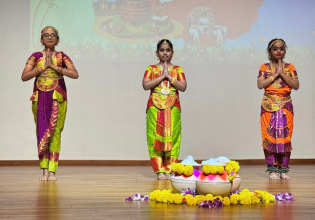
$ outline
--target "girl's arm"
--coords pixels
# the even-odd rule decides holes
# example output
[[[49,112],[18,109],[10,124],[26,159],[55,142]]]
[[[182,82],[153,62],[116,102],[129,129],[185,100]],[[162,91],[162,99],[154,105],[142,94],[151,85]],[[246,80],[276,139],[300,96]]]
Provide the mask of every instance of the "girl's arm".
[[[145,78],[144,76],[142,83],[144,90],[148,90],[154,88],[160,84],[164,78],[164,75],[163,75],[161,76],[160,76],[152,80],[148,78]]]
[[[27,64],[24,69],[22,73],[22,74],[21,78],[23,82],[27,81],[37,76],[43,72],[45,70],[42,68],[36,68],[36,71],[35,68],[33,70],[33,66],[29,64]]]
[[[182,92],[186,92],[185,91],[187,87],[187,83],[186,80],[180,80],[182,81],[175,80],[175,82],[171,85],[180,91]],[[168,78],[168,79],[171,83],[173,81],[173,77],[169,75]]]
[[[293,79],[287,76],[285,73],[281,72],[280,76],[281,76],[284,81],[288,84],[288,86],[295,90],[298,90],[299,88],[299,83],[298,79]]]
[[[271,77],[264,79],[258,79],[257,84],[258,89],[262,89],[268,87],[279,75],[280,74],[276,73],[272,75],[271,76]]]

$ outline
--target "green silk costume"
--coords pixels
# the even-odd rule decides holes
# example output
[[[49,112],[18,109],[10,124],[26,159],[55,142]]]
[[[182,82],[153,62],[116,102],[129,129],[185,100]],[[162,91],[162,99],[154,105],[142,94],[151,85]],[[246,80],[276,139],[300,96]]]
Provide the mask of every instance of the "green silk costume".
[[[155,88],[151,90],[151,94],[147,106],[146,130],[148,149],[152,166],[155,173],[171,173],[171,163],[177,162],[180,150],[181,134],[181,112],[179,98],[177,89],[165,80]],[[144,77],[153,80],[161,75],[163,69],[154,65],[150,65],[146,71]],[[186,79],[183,71],[180,66],[173,66],[169,68],[170,75],[179,81]],[[170,91],[166,95],[161,92],[164,91]]]

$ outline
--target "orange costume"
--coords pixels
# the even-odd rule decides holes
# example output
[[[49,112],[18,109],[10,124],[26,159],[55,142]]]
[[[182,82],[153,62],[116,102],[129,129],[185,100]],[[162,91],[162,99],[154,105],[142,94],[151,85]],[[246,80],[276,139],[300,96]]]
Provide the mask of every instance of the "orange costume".
[[[261,121],[262,141],[262,145],[268,167],[267,171],[271,172],[286,173],[289,171],[289,163],[292,147],[291,141],[293,130],[293,118],[294,116],[293,107],[290,94],[291,94],[291,89],[281,77],[277,77],[267,88],[266,86],[261,108]],[[261,66],[259,71],[258,80],[262,79],[266,79],[276,72],[270,63],[266,63]],[[295,67],[291,64],[285,63],[283,66],[283,72],[289,77],[293,79],[298,79]]]

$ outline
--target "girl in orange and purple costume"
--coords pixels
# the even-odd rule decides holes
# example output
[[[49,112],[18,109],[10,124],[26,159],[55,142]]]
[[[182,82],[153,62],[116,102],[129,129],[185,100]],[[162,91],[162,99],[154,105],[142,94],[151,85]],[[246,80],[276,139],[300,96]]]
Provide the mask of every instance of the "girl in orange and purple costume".
[[[293,119],[294,115],[292,101],[290,96],[292,88],[296,90],[299,88],[299,83],[295,67],[289,63],[282,63],[286,50],[286,43],[281,39],[273,39],[269,44],[267,49],[269,56],[270,63],[263,64],[260,68],[258,78],[258,88],[260,89],[264,88],[265,91],[261,107],[261,120],[262,144],[267,164],[267,170],[270,174],[269,179],[280,179],[275,173],[280,173],[280,178],[285,179],[291,179],[287,174],[289,170],[289,163],[292,147],[291,141],[293,130]]]

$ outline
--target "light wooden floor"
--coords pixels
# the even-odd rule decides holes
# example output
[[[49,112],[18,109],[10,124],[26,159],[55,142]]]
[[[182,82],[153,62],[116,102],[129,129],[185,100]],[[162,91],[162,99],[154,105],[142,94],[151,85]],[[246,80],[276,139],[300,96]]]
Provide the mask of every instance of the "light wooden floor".
[[[38,182],[41,172],[36,166],[20,166],[10,167],[0,166],[0,219],[37,219],[41,220],[52,219],[148,219],[205,219],[273,219],[300,219],[315,219],[315,186],[314,165],[292,165],[290,173],[292,180],[287,181],[281,180],[269,181],[265,172],[265,166],[254,166],[242,165],[240,172],[242,180],[241,189],[247,188],[251,190],[265,190],[273,194],[280,192],[291,192],[296,200],[265,205],[229,206],[218,209],[205,209],[183,205],[169,205],[152,202],[124,202],[125,198],[139,192],[144,195],[156,189],[171,188],[170,181],[157,181],[150,166],[60,166],[57,175],[59,179],[55,182]]]

